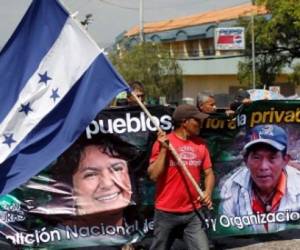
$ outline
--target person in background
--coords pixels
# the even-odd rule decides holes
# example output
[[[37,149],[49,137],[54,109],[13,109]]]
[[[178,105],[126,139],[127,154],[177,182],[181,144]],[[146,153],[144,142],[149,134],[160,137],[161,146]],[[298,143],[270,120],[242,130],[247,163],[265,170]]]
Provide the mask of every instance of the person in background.
[[[213,94],[209,92],[204,91],[199,93],[198,92],[196,103],[197,108],[202,112],[205,113],[209,114],[217,112],[216,111],[216,103],[215,98]]]
[[[252,102],[250,98],[250,93],[249,95],[248,91],[241,89],[239,89],[234,98],[234,100],[230,105],[230,110],[236,111],[240,106],[244,104],[244,105],[248,105]]]
[[[287,152],[288,138],[284,129],[276,125],[270,124],[256,125],[246,136],[246,143],[243,149],[245,165],[236,169],[222,180],[219,185],[221,202],[219,208],[219,213],[232,217],[240,217],[254,214],[273,213],[289,211],[300,211],[300,171],[288,165],[290,158]],[[266,232],[283,230],[287,224],[281,221],[281,223],[253,224],[251,229],[255,232]]]
[[[177,107],[173,114],[173,118],[175,129],[171,133],[167,135],[163,132],[159,132],[157,141],[153,144],[148,171],[150,179],[156,183],[154,226],[154,234],[150,250],[164,250],[170,248],[175,239],[174,235],[180,227],[183,238],[189,249],[209,249],[208,241],[203,222],[199,216],[201,214],[200,209],[203,206],[212,207],[212,198],[211,198],[215,180],[210,157],[206,144],[198,136],[203,120],[209,116],[200,112],[194,105],[182,104]],[[198,193],[195,188],[179,166],[174,158],[168,149],[169,142],[171,143],[197,183],[200,183],[202,170],[204,173],[205,181],[205,186],[204,197],[200,198]]]
[[[127,94],[127,93],[128,92],[124,91],[120,93],[116,96],[116,97],[112,106],[110,107],[119,106],[117,107],[124,106],[128,105]]]
[[[229,117],[233,117],[236,113],[239,108],[243,105],[250,105],[252,102],[250,98],[250,95],[248,91],[243,89],[239,89],[235,95],[234,98],[233,102],[229,104],[229,109],[225,111],[225,114]]]
[[[145,101],[145,90],[144,86],[141,82],[137,81],[134,81],[129,84],[131,88],[133,93],[139,98],[142,103],[146,102]],[[136,100],[130,92],[128,92],[127,95],[127,99],[128,105],[138,105]]]

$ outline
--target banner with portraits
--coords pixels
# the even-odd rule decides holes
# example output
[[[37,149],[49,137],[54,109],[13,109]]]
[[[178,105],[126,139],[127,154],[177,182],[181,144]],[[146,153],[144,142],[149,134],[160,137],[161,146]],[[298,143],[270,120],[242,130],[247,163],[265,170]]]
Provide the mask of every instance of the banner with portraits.
[[[106,109],[99,113],[79,139],[49,166],[43,171],[9,194],[0,197],[0,246],[9,246],[24,249],[76,249],[97,246],[97,249],[120,249],[127,244],[142,245],[146,247],[152,236],[155,183],[151,182],[146,174],[152,145],[156,138],[156,129],[144,112],[137,106]],[[249,234],[274,233],[284,230],[299,228],[300,210],[300,122],[299,100],[275,101],[257,101],[248,106],[240,108],[235,116],[229,118],[224,114],[216,114],[209,117],[202,126],[201,135],[205,140],[209,148],[216,177],[216,185],[213,195],[214,207],[209,216],[199,218],[205,220],[209,235],[213,238]],[[148,106],[149,110],[162,129],[168,132],[172,130],[172,107],[160,106]]]

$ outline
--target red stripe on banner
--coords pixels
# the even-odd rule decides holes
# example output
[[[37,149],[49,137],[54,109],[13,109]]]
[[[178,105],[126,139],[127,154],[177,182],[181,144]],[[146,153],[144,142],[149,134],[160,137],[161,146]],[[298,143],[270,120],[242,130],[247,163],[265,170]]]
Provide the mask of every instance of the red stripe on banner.
[[[228,35],[226,36],[219,36],[218,41],[219,44],[224,44],[233,43],[234,41],[234,36]]]

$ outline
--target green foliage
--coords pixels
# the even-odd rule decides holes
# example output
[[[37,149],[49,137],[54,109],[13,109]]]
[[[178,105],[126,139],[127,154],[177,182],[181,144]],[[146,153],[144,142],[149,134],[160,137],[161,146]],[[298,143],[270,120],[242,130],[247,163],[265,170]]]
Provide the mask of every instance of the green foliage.
[[[180,97],[182,85],[182,71],[176,60],[169,55],[168,51],[164,50],[159,44],[147,43],[139,44],[125,51],[125,49],[118,53],[115,51],[110,54],[110,58],[112,62],[117,69],[127,82],[135,80],[141,81],[145,86],[147,97],[156,99],[160,96],[166,96],[168,101],[173,101]]]
[[[256,77],[257,79],[256,86],[261,87],[264,85],[269,86],[275,82],[276,77],[285,65],[289,65],[296,58],[300,57],[300,4],[299,0],[261,0],[256,3],[259,4],[264,4],[270,13],[265,16],[255,16],[255,55]],[[249,18],[240,19],[240,24],[246,27],[246,61],[240,64],[238,77],[241,83],[251,84],[252,65],[251,42],[251,22]]]
[[[238,73],[237,77],[240,83],[245,86],[252,86],[253,82],[252,81],[252,62],[247,61],[245,62],[239,62],[238,67]],[[259,83],[261,82],[258,74],[256,72],[256,88],[260,88],[262,87]]]
[[[300,85],[300,62],[298,65],[297,63],[294,67],[293,65],[293,73],[289,75],[289,82],[294,84],[296,85]]]
[[[260,4],[264,4],[273,17],[265,24],[264,28],[265,36],[264,40],[270,44],[274,44],[274,48],[273,48],[276,53],[283,53],[287,54],[290,59],[300,57],[300,4],[299,0],[263,0],[257,1]],[[272,42],[276,40],[276,44]]]

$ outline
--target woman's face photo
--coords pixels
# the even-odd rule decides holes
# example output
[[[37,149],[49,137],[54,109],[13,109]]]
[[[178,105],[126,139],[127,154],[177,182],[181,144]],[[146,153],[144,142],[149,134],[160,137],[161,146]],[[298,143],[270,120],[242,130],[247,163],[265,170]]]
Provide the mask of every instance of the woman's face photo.
[[[101,151],[103,151],[101,147],[94,145],[90,145],[86,147],[81,155],[81,158],[77,169],[73,176],[74,194],[76,198],[77,208],[79,214],[90,214],[120,209],[129,205],[131,198],[132,190],[128,170],[127,163],[125,160],[111,156]]]

